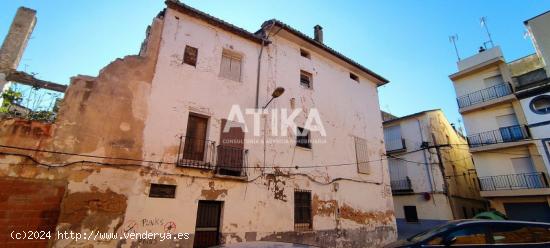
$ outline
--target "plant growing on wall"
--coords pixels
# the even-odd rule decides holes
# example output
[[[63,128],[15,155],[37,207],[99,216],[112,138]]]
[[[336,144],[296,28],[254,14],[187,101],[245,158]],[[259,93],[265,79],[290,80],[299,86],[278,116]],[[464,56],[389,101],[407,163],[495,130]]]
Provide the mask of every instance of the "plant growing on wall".
[[[17,91],[13,90],[11,88],[1,93],[2,100],[2,104],[0,108],[0,113],[9,113],[10,111],[10,106],[14,105],[15,104],[19,104],[23,98],[22,97],[22,93]]]

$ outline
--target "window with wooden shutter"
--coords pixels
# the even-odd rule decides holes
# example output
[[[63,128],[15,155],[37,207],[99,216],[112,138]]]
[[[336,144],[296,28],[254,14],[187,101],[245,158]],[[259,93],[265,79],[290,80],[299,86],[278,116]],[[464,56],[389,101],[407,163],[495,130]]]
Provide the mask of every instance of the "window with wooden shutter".
[[[294,193],[294,221],[296,230],[308,230],[312,229],[311,201],[311,191],[296,190]]]
[[[241,81],[241,75],[242,59],[240,56],[225,51],[222,53],[222,57],[220,69],[220,76],[235,81]]]
[[[354,136],[357,167],[359,173],[363,173],[368,174],[370,171],[368,159],[368,153],[367,140],[362,138],[356,137],[355,138]]]
[[[184,54],[184,58],[183,63],[193,66],[196,66],[198,53],[198,49],[194,47],[188,46],[186,46],[185,49]]]

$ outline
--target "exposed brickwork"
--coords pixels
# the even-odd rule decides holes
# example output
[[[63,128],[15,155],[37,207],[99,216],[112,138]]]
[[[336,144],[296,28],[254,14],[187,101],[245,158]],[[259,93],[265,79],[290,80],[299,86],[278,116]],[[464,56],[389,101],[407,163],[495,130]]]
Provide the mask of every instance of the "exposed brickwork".
[[[53,238],[56,225],[60,210],[60,204],[65,191],[65,184],[60,181],[18,179],[2,177],[0,180],[0,210],[0,247],[47,247],[50,239],[38,240],[15,240],[10,237],[11,231],[51,231]]]

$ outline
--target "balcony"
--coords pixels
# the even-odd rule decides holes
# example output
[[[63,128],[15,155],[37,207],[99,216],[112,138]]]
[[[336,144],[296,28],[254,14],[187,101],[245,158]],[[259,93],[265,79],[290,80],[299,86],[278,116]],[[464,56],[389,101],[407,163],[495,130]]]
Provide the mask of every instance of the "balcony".
[[[386,152],[390,153],[393,152],[398,152],[406,150],[406,148],[405,139],[401,138],[402,139],[394,139],[386,140],[385,142]]]
[[[392,193],[396,194],[403,193],[412,193],[413,191],[411,181],[409,177],[404,178],[406,179],[395,180],[391,180],[390,183],[392,191]]]
[[[178,166],[186,167],[190,167],[204,169],[212,169],[215,161],[215,142],[209,140],[192,137],[182,136],[180,139],[180,145],[177,162]]]
[[[535,70],[534,70],[524,74],[515,77],[517,81],[518,86],[518,90],[520,89],[524,89],[532,87],[534,83],[536,86],[536,83],[543,81],[548,78],[546,72],[544,68],[540,68]]]
[[[215,142],[213,141],[191,137],[183,136],[180,139],[180,145],[177,162],[177,166],[211,170],[215,170],[216,174],[224,176],[244,177],[246,176],[247,158],[248,151],[242,148],[222,145],[216,146]]]
[[[477,104],[490,101],[491,100],[504,97],[512,94],[512,86],[508,83],[503,83],[494,86],[473,92],[461,97],[457,98],[457,102],[460,109],[468,107]]]
[[[509,190],[532,189],[536,189],[549,188],[548,181],[545,174],[542,172],[536,172],[534,173],[513,174],[493,176],[481,177],[478,178],[481,189],[481,191],[488,191]]]
[[[218,145],[217,150],[217,157],[216,170],[217,174],[221,175],[241,177],[246,177],[247,159],[248,150],[237,147]]]
[[[502,127],[496,130],[489,131],[471,135],[470,134],[467,138],[470,148],[478,147],[483,146],[502,143],[513,142],[529,139],[530,135],[528,131],[525,126],[515,125],[516,126]]]

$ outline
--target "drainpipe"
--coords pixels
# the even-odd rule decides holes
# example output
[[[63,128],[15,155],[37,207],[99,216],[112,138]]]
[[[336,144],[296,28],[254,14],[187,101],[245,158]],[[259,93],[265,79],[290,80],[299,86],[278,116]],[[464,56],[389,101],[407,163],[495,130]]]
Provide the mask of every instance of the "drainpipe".
[[[270,38],[268,34],[264,34],[262,38],[261,46],[258,58],[257,73],[257,82],[256,89],[255,104],[255,108],[258,109],[259,107],[259,92],[260,82],[261,64],[261,60],[263,52],[265,46],[271,43],[272,42],[268,39]],[[275,25],[275,21],[272,21],[270,26],[269,29],[273,27]],[[275,36],[282,28],[277,31],[277,32],[272,35]],[[264,29],[263,32],[267,29],[261,28]]]
[[[259,95],[260,79],[261,63],[261,59],[263,51],[267,37],[266,38],[262,38],[262,41],[260,51],[258,58],[257,73],[257,80],[256,91],[255,104],[255,108],[258,109],[259,107]]]

